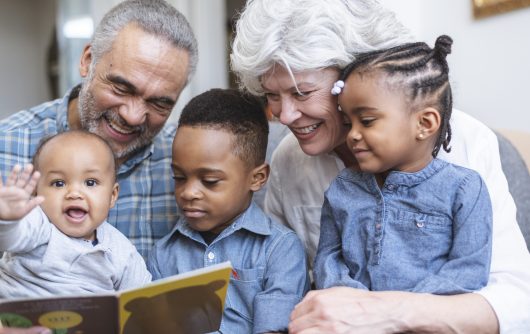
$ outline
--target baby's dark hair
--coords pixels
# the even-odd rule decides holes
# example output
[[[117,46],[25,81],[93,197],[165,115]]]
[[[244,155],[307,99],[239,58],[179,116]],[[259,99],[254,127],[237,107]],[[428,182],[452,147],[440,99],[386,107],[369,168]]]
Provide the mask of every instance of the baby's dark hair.
[[[233,143],[233,153],[252,168],[265,162],[269,130],[263,101],[257,97],[234,89],[212,89],[195,97],[184,107],[180,116],[178,127],[185,126],[207,128],[229,132],[235,136]]]
[[[413,110],[420,110],[427,107],[433,107],[440,113],[441,121],[440,131],[432,152],[433,157],[436,157],[441,147],[447,152],[450,152],[451,129],[449,122],[452,110],[452,94],[448,75],[449,69],[446,57],[451,51],[452,40],[449,36],[443,35],[436,39],[435,46],[431,49],[427,44],[422,42],[405,44],[394,48],[360,54],[343,71],[340,79],[344,81],[353,71],[366,73],[378,70],[398,79],[409,99]]]
[[[44,137],[39,143],[37,147],[36,151],[32,159],[32,163],[36,171],[40,170],[39,163],[40,154],[45,146],[53,139],[65,136],[83,136],[93,138],[103,143],[106,148],[108,148],[109,154],[111,155],[114,167],[114,179],[116,180],[118,166],[115,155],[111,147],[106,140],[95,134],[84,130],[68,130],[70,131],[62,132],[57,134]]]

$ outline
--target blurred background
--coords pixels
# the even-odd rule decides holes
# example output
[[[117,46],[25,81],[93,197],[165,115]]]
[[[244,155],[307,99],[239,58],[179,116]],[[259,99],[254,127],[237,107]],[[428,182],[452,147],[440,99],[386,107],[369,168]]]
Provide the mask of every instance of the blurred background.
[[[448,57],[456,107],[472,115],[491,127],[518,130],[530,132],[530,7],[478,17],[473,12],[473,5],[500,2],[510,2],[516,0],[380,0],[384,5],[392,9],[419,39],[432,45],[439,34],[448,34],[454,39],[453,52]],[[88,42],[94,28],[106,11],[121,0],[0,0],[0,119],[20,110],[62,96],[67,89],[79,82],[78,63],[83,46]],[[230,73],[228,60],[234,20],[244,5],[245,0],[167,0],[187,17],[195,32],[199,43],[199,62],[196,76],[182,94],[170,121],[175,121],[181,109],[190,98],[213,87],[235,87],[234,78]]]

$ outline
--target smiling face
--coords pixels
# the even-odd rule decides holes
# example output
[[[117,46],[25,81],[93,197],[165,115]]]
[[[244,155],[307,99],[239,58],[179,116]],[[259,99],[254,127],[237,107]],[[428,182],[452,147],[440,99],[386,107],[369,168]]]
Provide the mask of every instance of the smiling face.
[[[114,162],[109,148],[101,141],[86,135],[68,134],[49,140],[42,149],[36,164],[41,176],[37,186],[37,194],[45,197],[44,201],[41,205],[44,212],[52,223],[65,234],[71,237],[94,240],[95,235],[94,231],[107,217],[109,210],[113,207],[118,195],[118,185],[115,181]]]
[[[344,142],[348,128],[344,127],[342,117],[338,111],[336,97],[331,94],[331,89],[339,74],[337,70],[331,69],[312,70],[294,73],[295,83],[288,72],[284,67],[277,65],[262,77],[262,83],[271,111],[283,124],[287,125],[296,137],[303,151],[309,155],[318,155],[330,152]]]
[[[258,190],[253,183],[254,170],[233,153],[233,145],[234,135],[226,131],[200,127],[180,126],[177,131],[173,144],[172,153],[172,166],[175,182],[175,195],[176,201],[191,228],[198,231],[210,231],[218,234],[232,223],[233,219],[245,210],[250,204],[253,192]]]
[[[87,78],[79,94],[78,103],[79,115],[76,110],[69,112],[69,122],[73,129],[81,128],[97,134],[109,143],[120,163],[139,149],[148,145],[165,124],[187,80],[189,59],[188,52],[175,47],[169,42],[156,37],[131,24],[125,27],[117,36],[110,51],[103,55],[96,65],[91,64],[92,56],[90,46],[85,48],[81,61],[80,72],[82,76]]]
[[[346,121],[352,125],[347,137],[347,145],[355,157],[361,170],[371,173],[380,174],[392,170],[415,172],[426,166],[431,159],[432,144],[424,139],[423,141],[421,112],[415,112],[411,111],[406,99],[405,94],[396,84],[389,83],[388,79],[384,74],[376,73],[361,73],[353,72],[348,77],[342,92],[339,96],[339,104],[345,116]]]

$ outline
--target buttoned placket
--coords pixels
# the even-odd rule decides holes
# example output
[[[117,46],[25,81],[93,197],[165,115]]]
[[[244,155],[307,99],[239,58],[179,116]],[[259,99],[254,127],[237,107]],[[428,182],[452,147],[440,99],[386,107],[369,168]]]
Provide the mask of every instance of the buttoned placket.
[[[395,184],[385,184],[381,189],[377,188],[378,192],[378,211],[374,224],[374,238],[373,249],[374,255],[372,258],[372,264],[377,265],[380,263],[382,253],[383,239],[383,233],[384,227],[388,218],[387,216],[387,212],[385,203],[388,196],[392,196],[399,186]]]

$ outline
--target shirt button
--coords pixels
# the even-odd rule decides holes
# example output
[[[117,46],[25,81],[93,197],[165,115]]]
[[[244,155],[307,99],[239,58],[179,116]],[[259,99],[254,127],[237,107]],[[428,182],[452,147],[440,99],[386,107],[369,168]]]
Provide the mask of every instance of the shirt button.
[[[393,184],[390,184],[386,185],[386,188],[391,191],[392,191],[396,188],[395,187]]]
[[[209,252],[208,255],[207,254],[209,260],[213,260],[215,258],[215,254],[213,252]]]
[[[380,229],[381,228],[381,224],[379,223],[378,223],[375,225],[376,229]]]
[[[419,228],[420,228],[424,227],[424,222],[422,221],[417,220],[416,222],[416,226]]]

